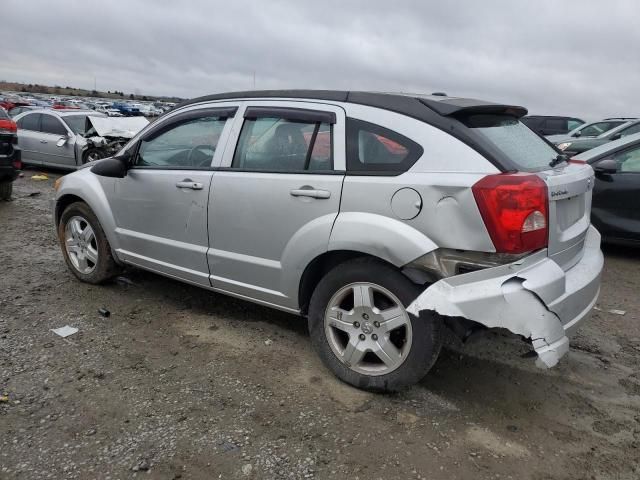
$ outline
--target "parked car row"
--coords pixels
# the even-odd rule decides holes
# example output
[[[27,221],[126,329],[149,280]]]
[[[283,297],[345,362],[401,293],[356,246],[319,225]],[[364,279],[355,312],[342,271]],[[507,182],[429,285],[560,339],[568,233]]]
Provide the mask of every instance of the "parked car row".
[[[49,108],[57,110],[95,110],[110,116],[135,116],[156,117],[175,107],[175,103],[165,102],[141,102],[129,100],[115,101],[111,99],[79,98],[39,95],[37,99],[35,96],[22,96],[18,94],[0,94],[0,106],[6,110],[12,118],[30,108]]]

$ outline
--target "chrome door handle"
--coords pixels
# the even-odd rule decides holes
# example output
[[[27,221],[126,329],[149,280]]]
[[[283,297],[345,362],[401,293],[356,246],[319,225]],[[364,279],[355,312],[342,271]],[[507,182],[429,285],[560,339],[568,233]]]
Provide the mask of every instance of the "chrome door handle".
[[[295,197],[307,197],[319,199],[329,199],[331,195],[331,192],[326,190],[306,189],[303,188],[299,189],[290,190],[290,194]]]
[[[176,183],[176,187],[179,188],[185,188],[195,190],[202,190],[203,188],[203,184],[198,182],[194,182],[188,179],[184,180]]]

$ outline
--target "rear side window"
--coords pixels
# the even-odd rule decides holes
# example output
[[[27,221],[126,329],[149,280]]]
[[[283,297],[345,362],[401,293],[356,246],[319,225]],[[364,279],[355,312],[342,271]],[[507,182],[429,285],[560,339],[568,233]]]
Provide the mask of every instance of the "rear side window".
[[[266,116],[254,118],[246,118],[244,122],[232,164],[232,168],[256,171],[285,172],[324,171],[333,169],[332,160],[332,129],[330,123],[319,121],[312,121],[294,120],[273,116]]]
[[[56,135],[67,135],[67,130],[59,119],[51,115],[43,114],[41,122],[41,131],[45,133]]]
[[[621,131],[619,136],[623,137],[634,134],[640,132],[640,123],[638,123]]]
[[[378,125],[348,117],[347,122],[347,171],[358,174],[380,174],[397,175],[408,170],[420,157],[423,153],[423,148],[412,140],[396,132]]]
[[[17,123],[19,129],[29,130],[34,131],[39,131],[41,114],[33,113],[35,114],[28,114],[21,118]]]
[[[566,122],[566,120],[562,119],[547,119],[545,125],[547,129],[554,130],[562,131],[567,129]]]
[[[515,117],[509,115],[493,114],[477,114],[461,119],[466,126],[474,130],[500,150],[522,171],[539,171],[549,168],[549,163],[558,156],[558,152]]]
[[[567,127],[569,131],[570,131],[575,129],[584,123],[582,121],[570,119],[567,123],[568,123],[568,127]]]

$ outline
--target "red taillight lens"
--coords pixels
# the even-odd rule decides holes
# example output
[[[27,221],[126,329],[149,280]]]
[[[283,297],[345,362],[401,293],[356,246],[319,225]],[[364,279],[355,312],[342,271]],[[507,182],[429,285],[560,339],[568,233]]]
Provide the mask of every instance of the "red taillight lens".
[[[23,169],[22,168],[22,164],[21,160],[15,160],[14,159],[13,164],[14,169],[19,170]]]
[[[0,119],[0,130],[2,130],[12,132],[17,132],[17,127],[16,123],[11,120],[8,120]]]
[[[537,175],[529,174],[498,174],[484,177],[472,187],[473,194],[489,234],[498,253],[522,253],[546,247],[548,243],[548,196],[546,184]]]

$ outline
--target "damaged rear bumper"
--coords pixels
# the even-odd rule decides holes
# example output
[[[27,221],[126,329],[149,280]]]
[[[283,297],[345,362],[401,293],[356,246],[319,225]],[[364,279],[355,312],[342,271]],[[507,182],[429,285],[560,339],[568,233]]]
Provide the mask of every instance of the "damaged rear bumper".
[[[542,368],[550,368],[556,365],[561,357],[569,351],[569,338],[589,315],[599,295],[601,273],[603,266],[603,255],[600,249],[600,235],[592,225],[587,233],[582,259],[566,272],[543,251],[538,252],[513,263],[443,279],[433,284],[417,297],[407,310],[416,316],[423,310],[434,311],[443,316],[466,318],[491,328],[505,328],[514,333],[530,339],[538,356],[536,365]]]

